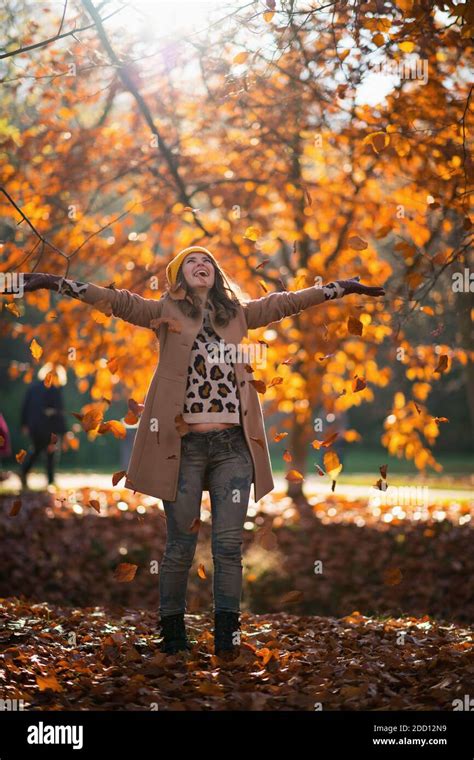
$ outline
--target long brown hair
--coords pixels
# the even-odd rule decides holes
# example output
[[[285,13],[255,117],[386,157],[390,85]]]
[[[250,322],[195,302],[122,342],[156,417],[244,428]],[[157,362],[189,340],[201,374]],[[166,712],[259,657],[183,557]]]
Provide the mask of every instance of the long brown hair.
[[[240,288],[227,276],[219,265],[210,260],[214,270],[215,277],[213,286],[209,289],[207,301],[211,301],[215,309],[215,320],[218,325],[226,326],[232,318],[236,315],[241,298],[239,298],[240,292]],[[195,319],[199,317],[201,313],[201,302],[197,293],[193,291],[186,281],[183,272],[183,264],[181,264],[176,277],[176,287],[181,286],[185,292],[185,297],[182,299],[176,299],[175,302],[183,313],[187,316]],[[169,292],[166,297],[170,298]]]

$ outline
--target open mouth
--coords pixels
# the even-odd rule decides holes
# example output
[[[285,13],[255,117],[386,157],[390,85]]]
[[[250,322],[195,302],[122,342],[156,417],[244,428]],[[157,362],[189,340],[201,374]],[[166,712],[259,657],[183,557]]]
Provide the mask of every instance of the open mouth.
[[[194,276],[206,277],[208,274],[209,273],[205,270],[203,269],[199,269],[194,272]]]

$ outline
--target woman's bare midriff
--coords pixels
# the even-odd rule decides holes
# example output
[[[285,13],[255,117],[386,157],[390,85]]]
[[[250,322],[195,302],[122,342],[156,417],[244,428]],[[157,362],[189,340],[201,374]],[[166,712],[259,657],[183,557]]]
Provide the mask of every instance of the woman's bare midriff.
[[[189,432],[206,432],[214,430],[220,430],[224,429],[238,425],[238,423],[206,423],[188,423]]]

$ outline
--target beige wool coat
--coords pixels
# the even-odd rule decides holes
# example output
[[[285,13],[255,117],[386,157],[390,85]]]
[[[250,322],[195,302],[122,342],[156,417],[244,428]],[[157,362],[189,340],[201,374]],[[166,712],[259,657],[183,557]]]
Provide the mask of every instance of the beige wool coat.
[[[109,303],[113,315],[135,325],[153,330],[159,342],[159,360],[149,385],[134,441],[125,483],[126,488],[172,502],[176,499],[181,453],[181,435],[177,428],[176,418],[183,410],[191,348],[202,324],[202,317],[193,319],[184,315],[173,298],[163,296],[156,299],[143,297],[126,289],[106,288],[89,283],[83,300],[92,305],[105,300]],[[325,301],[323,290],[314,286],[297,291],[275,292],[257,299],[241,302],[236,315],[225,327],[216,325],[211,308],[210,316],[213,327],[226,344],[238,345],[249,330],[263,327]],[[247,370],[244,361],[234,363],[240,405],[241,425],[253,462],[254,501],[257,501],[273,489],[274,485],[262,410],[257,389],[248,381],[254,378]],[[157,329],[150,327],[150,321],[162,317],[168,317],[179,321],[182,332],[172,332],[163,321]]]

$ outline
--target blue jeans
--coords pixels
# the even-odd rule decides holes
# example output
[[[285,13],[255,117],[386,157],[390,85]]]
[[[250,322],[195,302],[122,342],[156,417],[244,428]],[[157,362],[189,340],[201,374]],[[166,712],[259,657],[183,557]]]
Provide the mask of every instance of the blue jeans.
[[[243,527],[246,516],[253,473],[253,463],[241,425],[220,430],[204,432],[189,432],[183,437],[177,495],[174,502],[163,500],[167,526],[167,540],[159,575],[160,604],[159,611],[162,616],[186,612],[186,594],[189,572],[196,550],[198,533],[191,530],[193,521],[199,517],[205,475],[207,474],[211,506],[212,530],[212,552],[214,567],[213,585],[214,611],[227,611],[238,612],[240,608],[242,585],[242,557]]]

